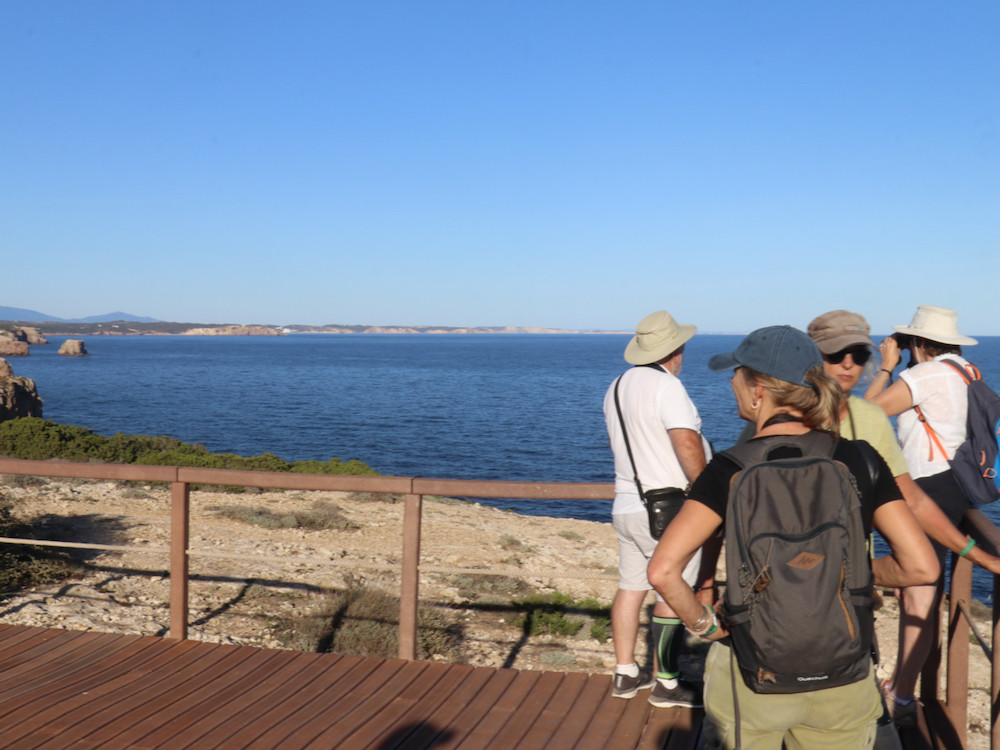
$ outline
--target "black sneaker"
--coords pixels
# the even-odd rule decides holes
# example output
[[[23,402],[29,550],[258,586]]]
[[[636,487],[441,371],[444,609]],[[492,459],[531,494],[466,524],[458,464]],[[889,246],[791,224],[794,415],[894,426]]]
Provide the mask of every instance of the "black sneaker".
[[[627,699],[633,698],[639,690],[643,690],[651,688],[656,680],[648,672],[640,670],[638,677],[633,677],[617,673],[614,676],[612,697]]]
[[[678,680],[677,686],[673,688],[667,688],[657,679],[649,698],[649,703],[656,707],[676,707],[699,708],[703,706],[702,692],[701,688],[684,680]]]

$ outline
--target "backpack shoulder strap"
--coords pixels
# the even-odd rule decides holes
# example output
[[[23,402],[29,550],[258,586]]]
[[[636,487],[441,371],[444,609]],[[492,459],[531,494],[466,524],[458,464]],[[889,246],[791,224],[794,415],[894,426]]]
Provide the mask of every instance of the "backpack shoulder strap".
[[[929,438],[929,450],[928,461],[933,460],[935,445],[946,461],[950,460],[936,432],[929,423],[919,406],[914,406],[915,411]],[[981,373],[974,365],[970,364],[964,367],[958,363],[948,358],[943,358],[937,361],[947,365],[957,373],[963,380],[968,385],[977,380],[981,380]]]
[[[831,457],[835,451],[837,440],[827,433],[815,430],[799,435],[777,435],[754,439],[732,447],[721,453],[742,469],[765,461],[770,453],[779,447],[786,446],[800,451],[803,457]]]
[[[958,375],[963,378],[964,382],[968,385],[973,381],[982,379],[979,369],[970,363],[965,366],[963,366],[953,360],[946,358],[938,360],[948,365],[957,372]]]

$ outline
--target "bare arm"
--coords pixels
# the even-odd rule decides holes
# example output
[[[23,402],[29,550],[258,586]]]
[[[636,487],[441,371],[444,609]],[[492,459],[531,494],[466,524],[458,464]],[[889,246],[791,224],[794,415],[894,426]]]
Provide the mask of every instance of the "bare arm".
[[[892,550],[890,554],[873,560],[872,568],[876,584],[884,586],[903,587],[931,584],[937,580],[940,570],[937,559],[929,540],[920,527],[916,519],[903,500],[896,500],[884,504],[875,510],[873,521],[875,527],[886,540]]]
[[[900,362],[901,354],[897,339],[893,336],[889,336],[880,343],[881,365],[864,395],[865,400],[875,401],[877,396],[882,392],[891,381],[891,373]]]
[[[913,399],[908,385],[903,380],[899,380],[873,397],[868,396],[871,389],[866,394],[866,399],[880,406],[888,416],[895,416],[913,407]]]
[[[700,502],[687,500],[676,517],[666,529],[651,559],[647,572],[647,578],[685,625],[689,626],[697,622],[704,613],[704,607],[690,587],[683,579],[683,571],[697,550],[714,535],[722,520],[716,513]],[[722,637],[727,633],[720,627],[713,639]]]
[[[704,468],[707,462],[701,436],[696,431],[689,429],[670,429],[668,433],[674,452],[689,483],[694,481]]]
[[[693,430],[687,429],[670,429],[668,433],[672,446],[689,484],[699,475],[706,465],[706,458],[701,435]],[[721,547],[721,540],[710,536],[703,548],[701,562],[696,587],[696,598],[700,603],[712,605],[715,600],[714,586],[717,561]]]
[[[969,538],[953,524],[938,506],[907,473],[896,477],[896,481],[907,504],[922,528],[930,538],[954,552],[959,552],[965,548]],[[973,547],[967,555],[969,560],[994,574],[1000,574],[1000,558],[990,554],[978,547]]]

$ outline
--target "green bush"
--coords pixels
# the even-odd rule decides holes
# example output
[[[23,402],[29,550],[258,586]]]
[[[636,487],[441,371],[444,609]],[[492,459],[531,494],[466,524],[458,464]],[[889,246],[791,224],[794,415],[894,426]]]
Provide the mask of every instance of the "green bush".
[[[376,471],[357,460],[343,461],[333,457],[329,462],[309,461],[288,462],[270,453],[249,457],[228,453],[211,454],[203,445],[186,443],[168,436],[129,435],[118,433],[108,439],[81,427],[62,425],[35,417],[26,417],[0,422],[0,456],[33,460],[57,459],[66,461],[115,463],[285,472],[362,475],[378,475]]]
[[[231,505],[213,506],[208,509],[223,517],[267,528],[298,528],[310,530],[355,530],[359,528],[358,524],[349,519],[336,504],[318,500],[310,510],[276,512],[268,508],[242,505]]]
[[[0,546],[0,594],[6,594],[33,586],[46,584],[62,580],[73,574],[77,570],[64,553],[50,551],[48,548],[9,544]],[[11,538],[33,538],[32,526],[14,516],[12,501],[4,494],[0,492],[0,536]]]
[[[585,624],[584,618],[567,616],[572,612],[592,617],[591,636],[605,642],[609,634],[610,622],[610,607],[590,598],[574,601],[570,595],[559,592],[553,592],[547,595],[535,594],[513,602],[515,609],[524,613],[518,623],[522,628],[526,635],[540,635],[545,634],[569,636],[576,635]]]
[[[345,589],[332,592],[314,608],[312,614],[303,620],[288,620],[279,624],[276,636],[291,646],[303,650],[392,658],[398,657],[399,598],[356,581],[349,581]],[[417,625],[417,657],[421,660],[439,656],[451,662],[462,662],[462,630],[460,625],[447,619],[440,611],[422,605],[418,610]]]

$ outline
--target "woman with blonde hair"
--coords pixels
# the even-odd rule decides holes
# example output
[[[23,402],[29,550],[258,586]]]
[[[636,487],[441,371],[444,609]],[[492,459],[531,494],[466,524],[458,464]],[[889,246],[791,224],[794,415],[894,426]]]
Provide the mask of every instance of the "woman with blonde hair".
[[[815,748],[872,748],[881,701],[867,654],[867,673],[836,687],[812,689],[823,682],[809,683],[805,692],[770,694],[754,692],[734,668],[726,624],[717,620],[715,610],[702,606],[681,576],[688,561],[727,519],[731,481],[744,468],[725,453],[716,455],[691,487],[680,513],[666,530],[649,564],[648,579],[684,622],[690,633],[713,641],[705,667],[706,738],[709,748],[734,748],[739,733],[744,750]],[[871,572],[878,586],[908,586],[934,580],[939,572],[930,545],[904,502],[884,462],[877,455],[836,436],[843,393],[837,383],[824,374],[821,354],[807,334],[785,325],[755,330],[732,353],[717,355],[708,362],[712,371],[734,370],[731,382],[739,416],[755,424],[758,444],[768,461],[804,454],[818,441],[827,443],[833,459],[846,467],[859,491],[860,528],[867,534],[874,525],[888,542],[892,553],[871,561]]]

